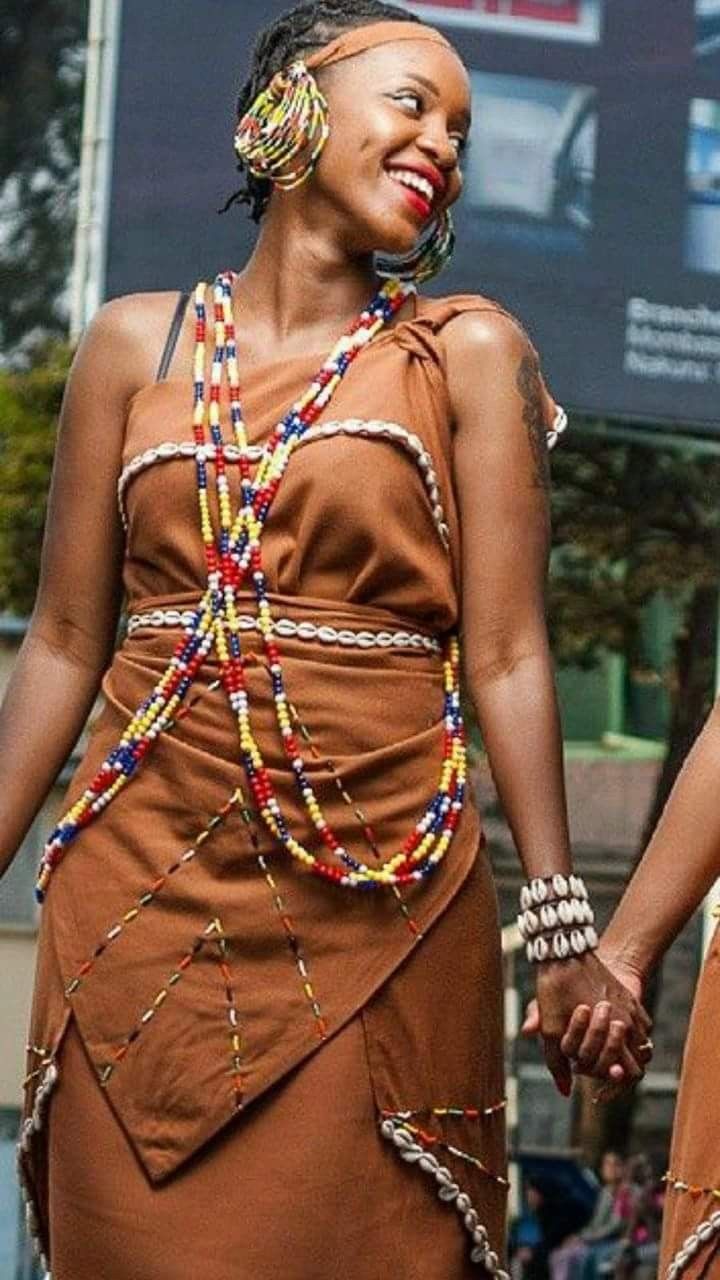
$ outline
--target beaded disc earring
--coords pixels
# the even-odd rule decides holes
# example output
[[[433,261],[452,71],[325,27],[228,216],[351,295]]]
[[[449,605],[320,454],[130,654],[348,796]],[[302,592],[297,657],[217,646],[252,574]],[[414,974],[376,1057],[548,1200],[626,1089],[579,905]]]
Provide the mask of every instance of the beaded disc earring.
[[[275,74],[267,87],[257,97],[237,126],[234,143],[236,154],[254,177],[268,180],[282,190],[291,190],[305,182],[314,169],[329,135],[328,104],[313,75],[301,60]],[[295,168],[293,164],[301,154],[303,158]]]
[[[440,273],[450,260],[455,246],[455,230],[450,210],[445,210],[432,225],[429,231],[423,235],[416,246],[407,255],[393,256],[376,255],[375,264],[376,274],[382,278],[396,278],[418,284],[427,281]]]

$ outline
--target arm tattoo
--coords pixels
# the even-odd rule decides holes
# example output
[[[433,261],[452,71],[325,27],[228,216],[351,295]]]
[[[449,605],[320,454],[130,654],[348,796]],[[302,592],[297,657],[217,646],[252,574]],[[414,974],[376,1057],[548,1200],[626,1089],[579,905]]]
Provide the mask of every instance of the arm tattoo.
[[[516,384],[523,400],[523,421],[526,427],[533,459],[534,469],[533,484],[537,487],[549,491],[550,481],[547,434],[544,416],[542,389],[538,360],[534,355],[527,354],[521,361],[517,375]]]

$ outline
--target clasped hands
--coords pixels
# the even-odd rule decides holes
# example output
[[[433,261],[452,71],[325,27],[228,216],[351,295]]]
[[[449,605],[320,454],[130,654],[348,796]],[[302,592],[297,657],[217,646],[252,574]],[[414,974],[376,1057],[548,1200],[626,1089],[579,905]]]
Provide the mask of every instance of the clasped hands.
[[[636,1085],[643,1076],[652,1055],[651,1020],[641,1003],[641,978],[632,971],[604,958],[601,950],[576,959],[539,965],[535,998],[529,1005],[521,1031],[524,1036],[540,1036],[546,1062],[558,1089],[565,1097],[570,1095],[574,1074],[583,1074],[603,1082],[596,1099],[605,1101]]]

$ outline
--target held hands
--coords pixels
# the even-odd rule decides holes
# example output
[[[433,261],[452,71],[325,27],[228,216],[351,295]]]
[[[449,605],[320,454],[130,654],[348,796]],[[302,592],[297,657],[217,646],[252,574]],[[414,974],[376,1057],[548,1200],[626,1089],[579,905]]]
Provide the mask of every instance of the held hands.
[[[609,960],[604,961],[599,951],[575,958],[538,965],[537,998],[530,1003],[522,1029],[524,1036],[541,1035],[546,1062],[558,1089],[565,1097],[570,1095],[574,1073],[588,1075],[604,1082],[605,1086],[598,1097],[604,1098],[638,1084],[652,1055],[651,1020],[641,1004],[641,983],[638,976]]]

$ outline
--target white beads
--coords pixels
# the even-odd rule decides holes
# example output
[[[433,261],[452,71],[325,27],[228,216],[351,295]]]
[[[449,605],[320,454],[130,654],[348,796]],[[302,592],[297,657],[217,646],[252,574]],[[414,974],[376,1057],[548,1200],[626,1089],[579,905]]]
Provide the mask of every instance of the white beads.
[[[517,924],[521,934],[524,937],[531,937],[540,931],[540,917],[529,909],[527,909],[517,916]]]
[[[517,918],[518,930],[526,944],[526,955],[530,963],[542,963],[552,959],[563,960],[584,955],[598,946],[598,938],[594,926],[594,915],[583,880],[574,874],[568,877],[556,872],[553,876],[535,878],[522,888],[520,896],[521,913]]]
[[[572,896],[584,899],[588,899],[588,895],[586,887],[581,877],[572,874],[569,879],[570,889]]]
[[[302,448],[314,441],[340,435],[386,440],[405,450],[417,465],[431,507],[434,524],[445,549],[449,549],[450,535],[433,459],[420,438],[400,424],[378,419],[346,419],[319,424],[309,428],[298,442],[297,447]],[[211,443],[199,446],[193,441],[165,441],[131,458],[121,472],[117,488],[119,509],[124,529],[128,531],[128,519],[125,503],[126,491],[130,482],[138,473],[155,464],[186,458],[192,460],[200,456],[206,461],[215,463],[217,447]],[[225,463],[237,464],[243,455],[251,462],[259,461],[263,453],[262,447],[249,445],[242,450],[233,444],[222,445]]]
[[[314,439],[325,438],[339,434],[344,435],[385,439],[401,446],[413,457],[418,467],[429,499],[436,528],[445,548],[449,549],[449,532],[432,457],[419,437],[400,424],[379,419],[347,419],[324,423],[310,428],[303,439],[308,443]]]
[[[58,1078],[58,1068],[55,1060],[51,1056],[44,1064],[45,1069],[36,1090],[31,1114],[23,1123],[17,1148],[17,1164],[18,1178],[25,1207],[25,1215],[27,1230],[32,1242],[33,1250],[43,1269],[49,1274],[47,1261],[43,1254],[39,1220],[34,1199],[34,1189],[26,1174],[24,1157],[28,1154],[34,1135],[42,1130],[50,1094],[57,1084]]]
[[[557,928],[559,920],[559,911],[563,908],[569,905],[561,901],[558,911],[552,904],[546,904],[541,907],[540,914],[540,921],[543,929],[550,930]]]
[[[528,909],[522,912],[517,918],[518,927],[525,942],[541,932],[553,931],[559,928],[572,930],[576,926],[585,927],[594,925],[594,914],[588,900],[571,899],[543,905],[539,912]]]
[[[567,877],[559,873],[546,877],[535,877],[522,888],[520,898],[521,907],[523,911],[535,906],[539,907],[545,903],[566,899],[588,900],[588,893],[582,878],[573,874]]]
[[[544,937],[540,936],[527,943],[527,958],[532,963],[541,963],[550,958],[550,944]]]
[[[549,888],[545,880],[537,878],[530,881],[530,892],[533,900],[536,904],[540,905],[546,901],[550,892]]]
[[[542,963],[550,959],[565,960],[574,957],[579,957],[597,948],[598,942],[597,933],[591,925],[583,930],[573,930],[568,934],[559,929],[547,936],[540,935],[528,941],[526,947],[527,960],[531,963]]]
[[[345,648],[356,647],[363,649],[378,648],[408,648],[438,654],[442,652],[441,641],[421,633],[402,630],[392,631],[356,631],[346,628],[339,629],[326,624],[319,625],[309,622],[297,622],[290,618],[280,617],[273,620],[273,630],[283,638],[295,638],[309,642],[319,641],[326,645],[335,644]],[[196,614],[196,610],[155,609],[150,611],[131,615],[127,622],[127,634],[131,635],[141,629],[166,627],[185,628],[190,626]],[[258,618],[254,615],[240,614],[237,618],[238,629],[243,632],[260,630]]]
[[[547,445],[548,449],[553,449],[557,443],[559,436],[565,432],[568,426],[568,419],[567,414],[563,408],[557,405],[552,429],[547,433]]]
[[[666,1273],[666,1280],[678,1280],[687,1266],[699,1252],[720,1230],[720,1211],[716,1211],[707,1219],[698,1226],[694,1232],[689,1235],[673,1259]],[[681,1184],[673,1184],[676,1188]]]
[[[559,922],[563,925],[567,926],[575,923],[575,913],[574,906],[578,899],[564,900],[559,903],[557,914]]]
[[[487,1230],[481,1223],[478,1215],[467,1193],[463,1192],[455,1181],[450,1170],[441,1164],[435,1156],[418,1143],[404,1125],[402,1116],[384,1118],[379,1126],[382,1136],[394,1144],[403,1160],[435,1179],[439,1198],[456,1209],[472,1241],[470,1256],[471,1262],[482,1265],[486,1273],[498,1280],[510,1280],[508,1272],[501,1268],[498,1254],[491,1249]]]
[[[556,932],[552,938],[552,954],[554,958],[561,960],[568,958],[572,949],[572,934],[570,938],[565,934],[561,932]]]

